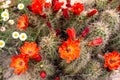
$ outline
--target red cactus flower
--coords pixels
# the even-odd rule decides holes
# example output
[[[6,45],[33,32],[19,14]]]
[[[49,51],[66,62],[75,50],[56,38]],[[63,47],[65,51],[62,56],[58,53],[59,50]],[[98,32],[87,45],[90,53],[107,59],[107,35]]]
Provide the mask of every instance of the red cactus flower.
[[[84,5],[81,3],[75,3],[75,4],[71,6],[71,11],[76,15],[80,15],[80,14],[84,9]]]
[[[118,11],[120,11],[120,5],[117,5],[119,6],[115,9]]]
[[[27,5],[28,10],[32,11],[31,6],[32,5]]]
[[[61,8],[61,6],[65,3],[63,2],[56,1],[53,6],[53,10],[54,12],[58,12]]]
[[[66,31],[69,37],[69,38],[74,39],[76,38],[76,33],[74,28],[72,27],[73,28],[68,28]]]
[[[38,56],[33,57],[33,60],[37,61],[35,62],[40,62],[42,59],[41,55],[36,55]]]
[[[61,77],[57,76],[56,75],[55,80],[60,80],[60,78]]]
[[[103,43],[103,39],[101,38],[96,38],[96,39],[89,42],[88,45],[91,46],[97,46]]]
[[[98,12],[97,9],[95,9],[91,10],[91,11],[87,13],[87,17],[90,17],[94,15]]]
[[[45,8],[50,8],[51,7],[51,3],[50,2],[46,2],[44,5]]]
[[[115,51],[112,52],[104,55],[105,62],[104,67],[106,68],[107,67],[111,70],[115,70],[119,68],[120,66],[120,53],[119,53]]]
[[[80,57],[80,49],[79,45],[80,41],[79,40],[73,41],[73,40],[69,38],[67,41],[63,42],[61,46],[59,46],[59,53],[61,58],[66,60],[68,64],[69,62],[70,64],[70,61],[74,60]]]
[[[66,5],[67,7],[71,7],[71,0],[66,0],[67,4]]]
[[[30,58],[33,58],[39,55],[39,51],[40,49],[35,42],[24,42],[23,46],[20,47],[20,50],[21,54],[26,56]]]
[[[54,6],[56,2],[56,1],[60,1],[58,0],[52,0],[52,6]]]
[[[44,77],[45,79],[47,75],[45,71],[41,71],[40,73],[40,77],[44,79]]]
[[[20,55],[16,55],[18,56],[13,56],[12,59],[12,61],[10,65],[11,68],[14,68],[14,73],[20,75],[18,74],[25,73],[28,67],[28,58],[24,57],[26,56]]]
[[[17,28],[20,30],[26,30],[28,26],[29,22],[28,20],[28,16],[24,14],[20,16],[18,20]]]
[[[67,20],[69,17],[68,9],[66,8],[62,8],[63,14],[63,15]]]
[[[45,2],[45,0],[32,0],[32,2],[31,9],[33,13],[43,15],[43,6]]]
[[[49,29],[51,30],[52,28],[52,26],[50,22],[49,21],[46,23]]]
[[[89,27],[86,27],[84,31],[82,33],[82,37],[84,37],[89,33],[90,29]]]
[[[60,30],[59,28],[55,30],[56,34],[56,36],[59,36],[61,31]]]

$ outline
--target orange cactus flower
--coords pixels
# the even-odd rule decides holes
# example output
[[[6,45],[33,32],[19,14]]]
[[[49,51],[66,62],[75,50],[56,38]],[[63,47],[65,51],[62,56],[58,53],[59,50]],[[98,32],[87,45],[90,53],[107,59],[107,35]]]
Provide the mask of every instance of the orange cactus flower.
[[[24,14],[20,16],[18,20],[17,28],[20,30],[26,30],[26,28],[27,28],[29,23],[28,16]]]
[[[30,58],[33,58],[39,55],[39,51],[40,49],[35,42],[24,42],[24,45],[20,47],[20,50],[21,54],[26,56]]]
[[[115,70],[119,68],[120,66],[120,53],[114,51],[110,53],[104,55],[105,62],[104,67],[106,68],[107,67],[111,70],[115,69]]]
[[[76,15],[80,15],[80,14],[84,9],[84,5],[81,3],[76,3],[72,6],[71,7],[71,11]]]
[[[61,46],[59,46],[59,50],[60,56],[62,59],[66,59],[67,63],[70,63],[70,61],[75,60],[75,59],[80,57],[80,49],[79,45],[80,41],[79,40],[73,41],[73,40],[69,38],[67,41],[63,42]]]
[[[25,57],[21,55],[16,55],[18,56],[13,56],[12,59],[12,61],[10,65],[11,68],[14,68],[14,73],[20,75],[21,73],[25,73],[28,67],[28,58]]]

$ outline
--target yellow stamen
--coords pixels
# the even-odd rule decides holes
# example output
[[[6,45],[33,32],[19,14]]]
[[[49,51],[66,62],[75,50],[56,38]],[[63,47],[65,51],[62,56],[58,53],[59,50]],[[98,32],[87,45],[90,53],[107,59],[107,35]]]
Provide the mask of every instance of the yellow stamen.
[[[0,42],[0,46],[4,45],[3,44],[3,42]]]

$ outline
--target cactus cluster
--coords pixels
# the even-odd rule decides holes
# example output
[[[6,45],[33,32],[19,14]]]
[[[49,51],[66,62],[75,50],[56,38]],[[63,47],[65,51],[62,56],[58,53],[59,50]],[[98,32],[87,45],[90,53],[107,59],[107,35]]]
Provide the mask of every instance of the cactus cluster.
[[[3,4],[11,3],[7,0],[0,3],[0,15],[1,13],[0,22],[0,79],[3,79],[14,80],[18,77],[18,80],[27,80],[25,79],[33,80],[107,80],[110,75],[112,75],[112,70],[117,69],[120,67],[119,59],[120,57],[120,13],[117,6],[120,6],[120,0],[80,0],[76,1],[72,0],[65,0],[65,2],[61,0],[50,0],[52,1],[44,0],[8,0],[12,2],[7,8],[3,8]],[[14,73],[19,74],[14,76]],[[7,55],[9,56],[3,56],[3,54]],[[25,75],[21,73],[26,73]],[[9,79],[8,78],[9,75]]]

